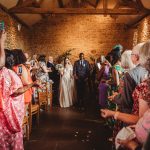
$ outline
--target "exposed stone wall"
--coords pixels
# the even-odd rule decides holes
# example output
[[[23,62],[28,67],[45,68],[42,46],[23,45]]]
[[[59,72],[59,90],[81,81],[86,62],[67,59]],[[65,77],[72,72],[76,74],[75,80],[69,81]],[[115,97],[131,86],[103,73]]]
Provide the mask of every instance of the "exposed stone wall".
[[[33,26],[30,30],[22,26],[21,31],[18,31],[18,22],[2,10],[0,8],[0,20],[4,20],[5,22],[7,33],[7,37],[6,48],[12,49],[15,48],[20,48],[26,51],[30,54],[36,53],[41,54],[52,55],[56,58],[65,52],[70,49],[75,49],[71,53],[71,60],[73,61],[77,59],[80,52],[84,52],[86,57],[86,58],[90,60],[90,57],[96,58],[100,55],[105,55],[111,50],[114,45],[119,43],[123,45],[125,49],[132,49],[132,47],[138,43],[145,41],[150,39],[150,16],[145,18],[141,21],[136,29],[125,29],[124,25],[116,23],[115,20],[108,16],[106,17],[95,15],[60,15],[52,16],[40,22]]]
[[[28,29],[23,26],[22,26],[20,31],[18,31],[18,25],[19,23],[14,19],[2,10],[0,8],[0,22],[2,19],[5,23],[7,34],[6,48],[10,49],[19,48],[30,53],[31,53],[30,48],[29,37],[30,39],[30,33],[29,29]]]
[[[116,24],[115,20],[110,17],[105,17],[97,15],[55,15],[57,16],[52,16],[47,19],[43,20],[39,23],[34,26],[32,32],[33,30],[32,37],[32,44],[31,50],[35,52],[35,53],[42,54],[51,55],[55,57],[53,58],[56,58],[60,55],[66,51],[70,49],[75,49],[72,51],[71,60],[73,61],[78,58],[78,54],[81,52],[84,52],[87,59],[88,58],[92,57],[96,58],[101,54],[105,55],[106,54],[111,50],[113,46],[119,43],[123,45],[126,49],[131,49],[133,45],[133,31],[129,30],[129,31],[125,29],[123,24]]]
[[[135,29],[135,31],[134,36],[135,34],[134,39],[135,40],[133,40],[135,44],[146,41],[146,40],[150,39],[150,16],[149,16],[145,18],[138,24],[136,31]]]

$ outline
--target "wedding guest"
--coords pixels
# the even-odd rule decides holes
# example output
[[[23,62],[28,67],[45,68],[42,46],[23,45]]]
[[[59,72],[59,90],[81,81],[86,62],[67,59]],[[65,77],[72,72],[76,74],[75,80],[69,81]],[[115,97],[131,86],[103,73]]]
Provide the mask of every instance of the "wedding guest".
[[[108,107],[108,94],[109,96],[112,91],[117,91],[117,89],[119,85],[119,80],[123,72],[123,70],[121,66],[121,56],[122,46],[118,45],[120,46],[116,45],[112,50],[106,57],[109,60],[105,60],[99,72],[98,76],[99,82],[100,80],[99,87],[99,104],[101,108],[106,108]],[[115,109],[113,104],[109,104],[110,105],[109,107],[113,109]],[[112,75],[112,78],[109,77]],[[111,82],[108,81],[112,80],[111,81]]]
[[[112,95],[109,99],[113,100],[114,103],[118,105],[120,111],[126,113],[130,113],[132,112],[133,104],[133,99],[132,94],[136,86],[142,82],[147,74],[147,70],[143,67],[141,66],[139,61],[140,57],[139,52],[144,43],[139,43],[141,44],[137,44],[133,49],[131,55],[131,59],[133,63],[136,67],[135,67],[124,74],[123,79],[123,87],[121,91],[120,89],[120,93]]]
[[[26,58],[27,62],[29,62],[29,58],[30,60],[29,55],[26,51],[24,54]]]
[[[123,49],[122,45],[118,44],[119,45],[114,46],[112,50],[106,55],[106,60],[108,60],[111,64],[112,66],[116,64],[115,63],[119,60],[117,59],[121,57],[121,53]]]
[[[110,68],[111,66],[109,62],[105,59],[104,59],[101,65],[101,68],[98,74],[98,79],[99,83],[98,87],[99,93],[99,106],[102,108],[107,108],[108,105],[107,104],[108,92],[109,86],[107,82],[110,78]]]
[[[96,71],[97,67],[95,61],[92,61],[94,62],[90,64],[90,77],[89,84],[90,86],[88,87],[92,90],[91,91],[95,93],[96,91]]]
[[[54,81],[55,75],[55,66],[53,61],[53,57],[51,56],[49,56],[47,64],[47,68],[52,70],[50,71],[52,72],[47,73],[49,74],[49,78]]]
[[[124,73],[124,68],[122,68],[121,63],[121,58],[118,59],[118,60],[112,68],[112,90],[117,92],[120,85],[120,79]]]
[[[22,50],[20,49],[13,49],[14,59],[14,64],[12,68],[13,68],[13,69],[20,78],[24,86],[25,85],[31,84],[33,83],[30,72],[29,68],[27,68],[25,64],[26,62],[27,61],[25,56]],[[31,87],[30,89],[29,89],[24,93],[24,97],[25,103],[26,104],[30,103],[32,99],[32,96],[33,92]]]
[[[117,91],[113,93],[114,95],[120,93],[121,93],[124,88],[124,76],[125,72],[131,70],[133,67],[134,66],[131,59],[131,55],[132,51],[131,50],[127,50],[123,52],[121,56],[121,60],[119,60],[119,64],[116,65],[115,63],[115,69],[114,67],[115,74],[113,75],[117,76],[115,78],[117,79],[113,80],[116,82],[116,86],[115,91]],[[115,121],[115,123],[113,119],[114,124],[113,125],[113,141],[115,141],[115,138],[119,131],[123,126],[123,122],[119,121]],[[116,104],[114,108],[112,106],[115,104],[113,103],[108,100],[110,108],[111,109],[113,108],[113,110],[116,109],[114,110],[118,109],[118,105],[117,107]],[[108,98],[110,98],[109,96]]]
[[[85,53],[80,53],[79,56],[79,60],[77,60],[74,64],[74,66],[73,73],[76,80],[77,88],[77,95],[78,103],[79,107],[85,107],[86,102],[86,98],[88,93],[86,93],[86,89],[88,89],[88,81],[90,70],[89,62],[86,59],[85,61],[84,54]]]
[[[22,126],[24,115],[24,97],[23,93],[30,88],[35,85],[37,84],[35,83],[29,84],[25,86],[23,86],[21,81],[17,74],[11,70],[6,68],[7,67],[11,68],[14,62],[12,51],[6,50],[6,55],[5,57],[4,45],[6,38],[6,34],[4,31],[1,33],[0,40],[0,90],[0,149],[5,150],[11,149],[16,150],[23,150],[23,139]]]
[[[101,55],[98,59],[97,57],[96,63],[95,66],[96,64],[96,69],[95,82],[95,86],[96,88],[95,93],[97,90],[97,88],[99,84],[99,77],[98,77],[101,69],[102,67],[102,65],[106,59],[105,56]]]
[[[36,74],[36,78],[42,81],[43,82],[48,82],[49,80],[49,78],[48,73],[51,72],[51,69],[48,69],[46,63],[46,56],[44,55],[40,55],[38,59],[39,64],[38,62],[38,64],[39,68]]]
[[[140,119],[138,121],[135,126],[135,132],[137,140],[137,142],[134,140],[122,140],[118,139],[118,143],[132,150],[142,149],[142,145],[144,144],[143,149],[147,149],[149,145],[149,138],[148,136],[150,128],[150,119],[149,121],[150,115],[150,106],[149,108],[150,100],[150,40],[144,43],[143,43],[140,49],[139,54],[140,58],[140,62],[141,66],[145,67],[148,72],[148,78],[139,85],[136,88],[133,94],[134,98],[134,100],[133,111],[135,115],[138,114]],[[139,144],[140,142],[140,146]],[[139,100],[136,100],[137,99]]]
[[[146,80],[145,80],[136,87],[132,95],[133,97],[132,113],[130,114],[119,112],[112,111],[105,109],[101,110],[102,114],[103,117],[105,118],[109,117],[113,117],[118,120],[120,120],[124,122],[129,124],[133,124],[137,123],[137,122],[149,108],[150,98],[150,89],[149,91],[150,86],[149,82],[150,78],[149,73],[150,75],[150,68],[149,70],[150,64],[150,40],[146,42],[140,47],[140,49],[139,53],[140,59],[139,61],[142,66],[145,67],[148,72],[148,75]]]
[[[58,97],[59,93],[59,89],[60,77],[58,72],[55,68],[55,66],[54,61],[52,56],[49,56],[47,64],[47,68],[51,69],[51,72],[47,73],[49,74],[49,79],[53,81],[53,87],[52,85],[53,93],[53,103],[54,105],[58,105],[59,103],[59,97],[58,99],[59,95]]]
[[[36,79],[36,74],[38,70],[39,66],[38,65],[37,55],[35,53],[32,57],[32,59],[30,61],[30,67],[31,65],[30,69],[32,80],[35,81]]]
[[[143,109],[145,113],[145,111],[148,107],[149,102],[145,103],[144,104],[144,100],[147,101],[149,101],[150,96],[148,95],[150,94],[148,90],[149,84],[149,70],[150,72],[149,65],[149,57],[150,45],[150,41],[147,41],[147,42],[140,44],[139,44],[133,48],[134,55],[136,50],[136,53],[138,49],[138,56],[141,56],[139,57],[138,58],[138,64],[140,64],[140,69],[141,67],[145,67],[146,72],[145,73],[143,76],[143,80],[144,80],[141,84],[137,85],[133,93],[132,91],[131,97],[133,97],[133,101],[132,103],[131,110],[128,112],[134,114],[132,115],[127,114],[125,113],[121,113],[123,112],[122,110],[124,109],[121,109],[120,115],[118,119],[124,122],[132,123],[136,123],[139,118],[139,116],[143,115]],[[116,112],[105,109],[106,110],[102,110],[102,114],[106,117],[115,115]],[[141,77],[139,73],[138,75],[137,72],[133,72],[139,77],[137,78]],[[145,79],[145,75],[147,75],[148,79],[146,81]],[[143,97],[143,100],[141,100],[141,97]],[[126,105],[123,105],[123,107],[126,107]],[[141,69],[144,70],[143,68]],[[139,102],[140,100],[140,104]]]
[[[121,58],[121,65],[125,72],[127,72],[134,68],[136,65],[135,66],[131,58],[132,56],[132,50],[126,50],[122,53]]]
[[[100,58],[101,57],[97,58],[96,63],[96,69],[99,71],[101,68],[101,62]]]
[[[31,69],[30,58],[28,53],[26,52],[25,51],[24,55],[26,58],[26,62],[24,64],[30,71]]]
[[[38,67],[38,65],[37,54],[35,54],[31,57],[33,58],[30,60],[31,69],[34,70],[32,69],[37,69]]]
[[[136,141],[135,139],[129,140],[128,138],[124,140],[117,138],[119,139],[115,139],[117,140],[117,144],[118,142],[122,147],[127,148],[130,150],[140,150],[144,149],[145,150],[149,150],[148,147],[150,147],[149,145],[150,139],[149,133],[150,127],[150,109],[149,109],[144,113],[143,117],[141,117],[135,126],[132,126],[132,129],[134,129],[136,134]]]

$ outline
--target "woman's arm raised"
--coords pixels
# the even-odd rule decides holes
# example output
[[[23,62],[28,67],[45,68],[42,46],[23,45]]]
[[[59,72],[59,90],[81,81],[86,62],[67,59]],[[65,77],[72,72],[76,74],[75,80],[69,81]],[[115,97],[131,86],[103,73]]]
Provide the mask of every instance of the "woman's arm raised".
[[[4,65],[5,67],[5,57],[4,46],[6,38],[6,32],[5,31],[1,31],[0,36],[0,67],[1,69]]]

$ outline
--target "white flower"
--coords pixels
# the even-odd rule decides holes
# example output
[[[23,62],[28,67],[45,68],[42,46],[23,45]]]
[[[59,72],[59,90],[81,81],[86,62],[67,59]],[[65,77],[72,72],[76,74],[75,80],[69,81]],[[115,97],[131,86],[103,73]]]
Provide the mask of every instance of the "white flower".
[[[57,69],[55,70],[58,70],[60,72],[64,70],[64,66],[61,64],[57,64],[55,68]]]

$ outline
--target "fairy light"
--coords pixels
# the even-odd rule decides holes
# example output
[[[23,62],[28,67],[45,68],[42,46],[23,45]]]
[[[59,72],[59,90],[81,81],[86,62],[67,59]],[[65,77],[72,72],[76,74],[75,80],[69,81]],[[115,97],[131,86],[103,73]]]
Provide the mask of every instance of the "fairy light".
[[[148,19],[146,19],[148,18],[144,19],[143,26],[143,33],[141,34],[143,34],[141,38],[141,41],[146,41],[148,39],[149,27],[148,23]]]
[[[133,46],[137,45],[138,41],[138,29],[135,29],[133,37]]]

